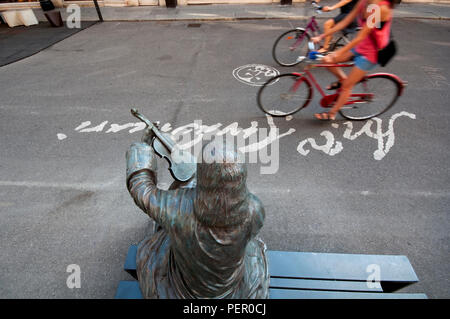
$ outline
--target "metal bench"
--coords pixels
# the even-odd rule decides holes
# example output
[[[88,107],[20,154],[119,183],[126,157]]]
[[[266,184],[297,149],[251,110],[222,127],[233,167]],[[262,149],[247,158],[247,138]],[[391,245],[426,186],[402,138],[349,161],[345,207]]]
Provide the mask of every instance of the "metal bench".
[[[416,293],[392,293],[395,291],[410,284],[418,282],[418,278],[406,256],[381,255],[343,254],[276,251],[267,251],[270,279],[269,295],[271,299],[390,299],[423,299],[428,297],[424,294]],[[125,261],[124,269],[137,280],[131,281],[120,281],[115,298],[120,299],[138,299],[142,298],[136,273],[136,258],[137,246],[131,245]],[[376,265],[379,270],[379,282],[367,282],[370,273],[370,265]]]

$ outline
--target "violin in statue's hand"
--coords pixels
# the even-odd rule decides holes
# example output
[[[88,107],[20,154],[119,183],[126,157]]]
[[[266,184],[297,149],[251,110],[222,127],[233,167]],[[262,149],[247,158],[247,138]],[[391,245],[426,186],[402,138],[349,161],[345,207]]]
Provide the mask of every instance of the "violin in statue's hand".
[[[160,132],[155,124],[141,114],[135,109],[131,109],[131,114],[147,125],[146,132],[143,137],[143,142],[144,142],[152,146],[156,153],[161,157],[166,158],[169,164],[169,170],[173,178],[181,182],[187,181],[193,177],[196,171],[196,159],[190,152],[179,149],[169,134]]]

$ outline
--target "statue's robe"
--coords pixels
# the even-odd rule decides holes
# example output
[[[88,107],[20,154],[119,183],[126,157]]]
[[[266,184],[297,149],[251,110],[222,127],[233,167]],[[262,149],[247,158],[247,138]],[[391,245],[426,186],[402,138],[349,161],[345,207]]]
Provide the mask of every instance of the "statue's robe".
[[[241,224],[225,227],[215,227],[207,226],[200,222],[194,212],[194,203],[196,199],[197,188],[182,188],[166,191],[157,188],[155,174],[150,170],[141,170],[134,173],[128,180],[128,189],[136,204],[160,226],[158,231],[144,239],[138,246],[137,259],[137,273],[142,293],[145,298],[268,298],[269,285],[268,268],[265,252],[265,244],[257,238],[257,234],[262,227],[265,215],[263,207],[258,198],[250,193],[247,198],[248,204],[245,218]]]

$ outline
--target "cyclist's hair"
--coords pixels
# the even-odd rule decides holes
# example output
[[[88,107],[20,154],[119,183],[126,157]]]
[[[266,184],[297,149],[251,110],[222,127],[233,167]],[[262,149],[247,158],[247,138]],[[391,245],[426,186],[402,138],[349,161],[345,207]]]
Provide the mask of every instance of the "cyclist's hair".
[[[391,8],[393,8],[402,2],[400,1],[402,0],[387,0],[390,4]]]

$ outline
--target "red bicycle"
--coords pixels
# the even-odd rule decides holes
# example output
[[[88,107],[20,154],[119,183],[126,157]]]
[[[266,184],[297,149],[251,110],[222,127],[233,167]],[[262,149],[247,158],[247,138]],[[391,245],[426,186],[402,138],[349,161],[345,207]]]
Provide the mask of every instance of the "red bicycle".
[[[311,64],[305,67],[304,72],[300,73],[293,72],[276,76],[267,81],[259,90],[257,97],[257,101],[260,108],[265,113],[278,117],[291,115],[306,107],[311,101],[313,97],[313,84],[322,96],[319,104],[324,108],[331,108],[336,101],[339,95],[339,90],[327,95],[317,82],[310,70],[313,68],[326,67],[353,67],[353,62],[348,63],[328,64]],[[407,83],[403,81],[396,75],[387,73],[374,73],[366,76],[358,83],[354,87],[348,102],[338,112],[345,118],[351,120],[365,120],[379,115],[391,108],[402,94]]]

